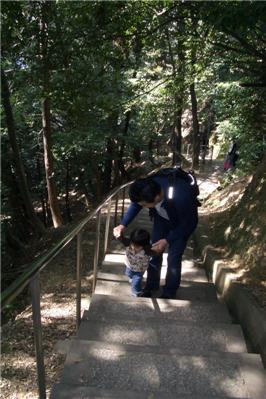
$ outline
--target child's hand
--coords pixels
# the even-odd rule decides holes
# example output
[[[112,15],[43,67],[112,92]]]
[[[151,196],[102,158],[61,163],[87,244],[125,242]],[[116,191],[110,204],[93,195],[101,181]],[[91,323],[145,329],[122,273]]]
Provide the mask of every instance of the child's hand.
[[[151,250],[157,253],[161,253],[164,252],[165,249],[168,243],[166,239],[162,239],[154,243],[153,244],[151,248]]]
[[[122,233],[125,228],[125,226],[123,225],[120,225],[116,226],[113,230],[113,234],[116,239],[121,237]]]

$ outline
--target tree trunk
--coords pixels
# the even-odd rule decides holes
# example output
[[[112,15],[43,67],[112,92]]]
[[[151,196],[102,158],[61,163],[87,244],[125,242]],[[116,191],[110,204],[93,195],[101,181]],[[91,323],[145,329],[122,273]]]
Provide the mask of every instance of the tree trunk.
[[[112,178],[113,158],[113,152],[114,144],[112,139],[108,137],[106,145],[106,149],[104,173],[104,183],[103,192],[108,193],[106,192],[110,191]]]
[[[11,214],[11,225],[14,230],[16,235],[19,240],[25,240],[33,229],[26,212],[26,209],[21,196],[17,178],[10,162],[5,161],[6,165],[2,174],[2,183],[8,187],[7,195],[8,201],[8,205],[11,209],[10,216]]]
[[[127,136],[128,132],[131,115],[131,111],[130,110],[126,112],[126,114],[125,125],[123,133],[123,137],[121,141],[121,144],[119,154],[117,161],[117,165],[122,177],[122,179],[128,179],[129,177],[124,165],[123,160],[125,144],[125,139],[123,139]]]
[[[179,104],[179,106],[177,106],[177,110],[175,114],[176,135],[177,139],[176,148],[176,152],[177,150],[178,154],[181,154],[182,138],[182,111],[183,109],[182,104],[182,100],[180,97],[179,101],[176,101],[176,104]]]
[[[43,222],[46,227],[47,227],[48,223],[48,219],[46,197],[46,193],[44,189],[43,190],[42,176],[40,160],[38,154],[36,164],[38,175],[40,188],[41,186],[41,202],[42,206]]]
[[[181,122],[182,118],[182,104],[180,107],[181,101],[180,99],[178,103],[178,99],[176,98],[175,100],[175,104],[176,110],[174,114],[174,121],[172,137],[172,149],[173,153],[172,164],[175,165],[181,161],[181,155],[182,135],[182,126]]]
[[[184,33],[185,29],[184,20],[181,18],[178,22],[177,28],[179,37],[177,47],[178,62],[177,69],[177,75],[179,83],[179,91],[176,97],[176,105],[177,109],[176,113],[177,145],[177,151],[181,162],[182,140],[182,118],[184,103],[185,81],[185,65],[186,59],[185,61]]]
[[[4,110],[6,119],[8,134],[11,146],[13,153],[13,160],[16,173],[18,179],[18,183],[20,192],[26,212],[27,216],[34,231],[41,234],[44,233],[45,229],[43,225],[35,213],[31,199],[25,175],[24,167],[22,161],[17,141],[16,132],[12,109],[10,101],[10,93],[7,80],[3,68],[1,74],[2,87],[3,105]]]
[[[137,163],[141,161],[141,150],[139,146],[135,146],[133,150],[133,154],[135,162],[137,162]]]
[[[192,149],[193,147],[192,162],[192,167],[196,169],[199,167],[199,161],[200,141],[199,126],[198,122],[197,101],[195,89],[195,84],[194,82],[190,84],[190,92],[192,109],[193,129],[193,144]]]
[[[91,202],[91,199],[88,188],[87,187],[84,178],[84,174],[80,167],[79,166],[78,160],[76,154],[74,154],[75,164],[76,168],[76,172],[78,176],[78,181],[79,187],[81,191],[84,194],[85,198],[85,203],[88,208]]]
[[[42,114],[43,140],[44,154],[44,159],[46,179],[47,184],[48,198],[50,208],[54,227],[57,228],[63,224],[63,220],[61,216],[57,196],[56,188],[54,179],[53,158],[51,147],[51,137],[50,114],[50,101],[48,97],[43,101]]]
[[[126,116],[125,123],[123,131],[123,135],[120,142],[120,148],[117,154],[113,152],[113,156],[114,160],[113,162],[114,170],[114,176],[112,184],[113,188],[114,187],[121,183],[121,182],[129,179],[129,176],[125,168],[123,160],[125,144],[125,137],[127,136],[129,125],[131,115],[131,111],[127,111]]]
[[[103,192],[105,193],[111,190],[109,189],[111,188],[106,189],[106,191],[104,187],[104,192],[102,189],[102,171],[96,164],[95,167],[95,174],[94,172],[96,179],[96,201],[97,203],[101,200]]]
[[[66,159],[66,168],[65,193],[65,204],[67,217],[69,222],[73,221],[72,220],[70,208],[69,199],[69,192],[70,174],[69,159]]]
[[[42,121],[43,135],[44,157],[45,170],[47,186],[49,204],[52,216],[53,224],[56,229],[64,223],[60,211],[58,201],[54,177],[53,160],[51,140],[50,106],[49,89],[49,78],[48,53],[48,24],[47,7],[49,7],[49,2],[44,2],[42,5],[42,13],[40,26],[41,34],[41,51],[43,66],[43,96],[44,98],[42,106]]]
[[[153,139],[150,139],[148,143],[148,158],[150,162],[154,165],[155,163],[153,157]]]
[[[109,134],[107,138],[106,147],[106,152],[104,156],[105,159],[104,162],[103,179],[101,180],[102,184],[101,191],[102,193],[106,193],[116,184],[120,177],[119,174],[119,169],[117,160],[119,157],[119,142],[112,137],[117,137],[118,131],[118,121],[119,115],[118,111],[114,111],[109,114],[107,123],[108,123]]]
[[[167,28],[166,33],[170,57],[172,66],[172,73],[174,81],[178,80],[178,90],[179,94],[174,95],[174,105],[175,109],[173,119],[173,126],[171,142],[172,150],[173,154],[172,163],[174,165],[179,162],[180,162],[181,158],[182,136],[182,121],[183,103],[183,99],[184,71],[184,50],[183,41],[180,36],[178,40],[178,47],[177,51],[178,57],[178,64],[176,64],[174,57],[168,29]],[[180,34],[180,26],[178,26],[178,31]]]

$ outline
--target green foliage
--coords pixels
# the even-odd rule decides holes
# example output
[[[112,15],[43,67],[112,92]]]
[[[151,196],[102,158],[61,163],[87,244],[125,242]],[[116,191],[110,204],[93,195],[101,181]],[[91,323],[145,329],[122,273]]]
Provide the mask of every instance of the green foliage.
[[[258,91],[254,89],[249,89],[240,87],[238,82],[230,82],[228,83],[222,83],[217,86],[214,103],[218,123],[217,132],[224,154],[227,152],[229,141],[236,141],[238,145],[238,151],[240,156],[237,165],[240,170],[247,172],[251,172],[261,160],[266,149],[266,133],[265,90],[261,89]]]
[[[198,103],[198,119],[202,125],[212,118],[217,127],[216,132],[225,154],[231,139],[238,141],[240,157],[237,165],[243,171],[249,171],[258,164],[265,149],[265,87],[241,87],[239,83],[250,84],[265,82],[265,23],[263,17],[266,5],[261,2],[185,2],[167,1],[137,2],[55,1],[47,2],[47,53],[50,85],[45,93],[42,86],[44,64],[40,50],[41,44],[40,26],[43,2],[9,1],[2,3],[2,64],[10,84],[13,110],[19,145],[33,199],[38,209],[46,198],[46,185],[44,177],[41,110],[43,95],[51,98],[52,147],[55,161],[54,167],[58,192],[65,195],[66,179],[66,164],[70,165],[70,174],[68,184],[71,190],[89,194],[94,202],[125,176],[117,166],[119,159],[125,169],[133,162],[135,150],[145,150],[151,158],[167,145],[172,135],[177,109],[191,109],[189,86],[194,82]],[[12,156],[5,130],[6,123],[3,117],[2,174],[11,177],[4,180],[3,202],[4,213],[11,217],[13,224],[23,226],[23,220],[16,219],[19,212],[9,200],[17,194],[16,181],[12,167]]]

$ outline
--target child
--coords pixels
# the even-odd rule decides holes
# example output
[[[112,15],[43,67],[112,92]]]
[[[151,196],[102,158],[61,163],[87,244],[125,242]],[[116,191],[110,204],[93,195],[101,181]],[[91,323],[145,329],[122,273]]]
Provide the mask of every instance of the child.
[[[129,282],[131,283],[131,288],[132,296],[141,296],[142,293],[141,288],[142,279],[144,274],[148,267],[151,256],[154,256],[156,253],[151,250],[150,237],[150,233],[143,229],[135,229],[131,234],[129,239],[122,236],[118,239],[126,246],[125,263],[126,266],[125,273],[129,278]]]

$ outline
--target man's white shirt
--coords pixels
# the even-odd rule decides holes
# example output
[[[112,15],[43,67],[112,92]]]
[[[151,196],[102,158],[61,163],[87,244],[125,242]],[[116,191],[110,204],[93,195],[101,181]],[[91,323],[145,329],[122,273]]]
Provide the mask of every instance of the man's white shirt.
[[[166,210],[162,207],[161,207],[163,200],[161,201],[157,204],[156,203],[155,208],[158,214],[162,217],[168,220],[169,220],[169,218]]]

